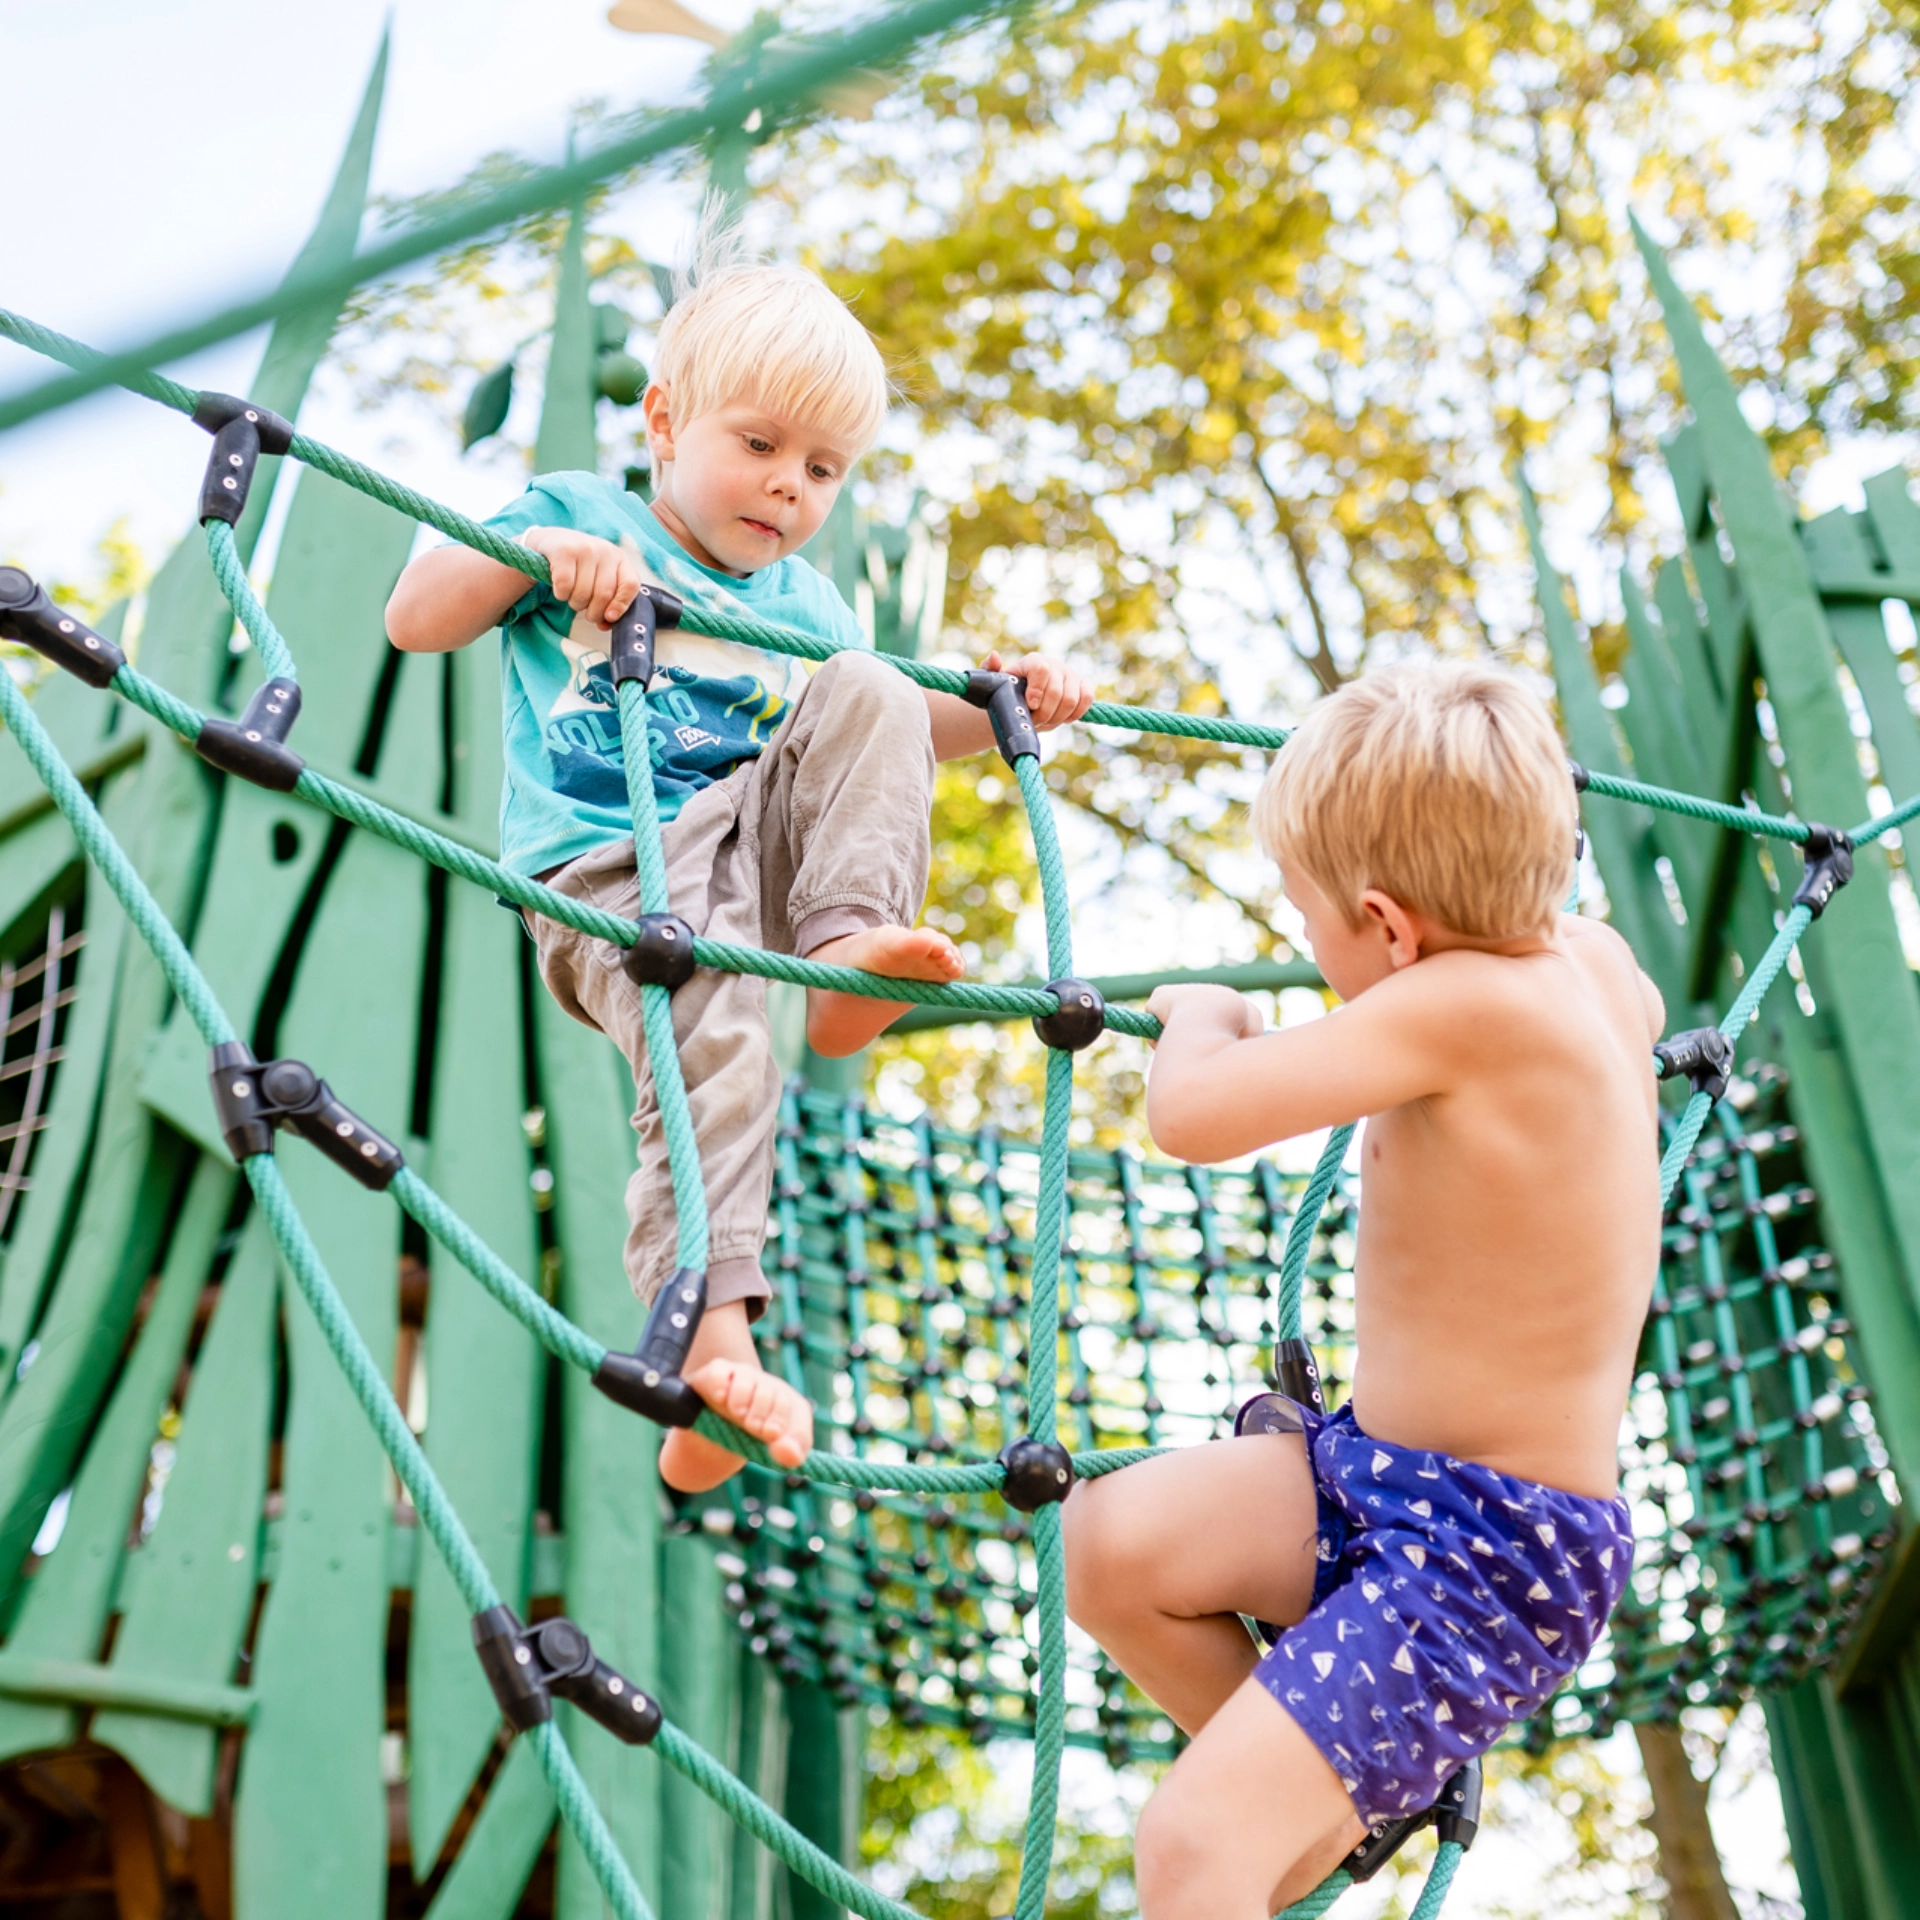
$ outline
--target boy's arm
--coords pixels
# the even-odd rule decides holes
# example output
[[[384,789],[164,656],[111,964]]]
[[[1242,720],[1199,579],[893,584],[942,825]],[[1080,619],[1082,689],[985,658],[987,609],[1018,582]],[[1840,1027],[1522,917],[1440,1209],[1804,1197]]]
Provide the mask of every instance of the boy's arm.
[[[504,565],[463,546],[452,544],[427,550],[410,562],[397,582],[386,609],[387,636],[398,649],[411,652],[446,652],[466,646],[497,625],[533,583],[533,576]],[[624,613],[650,577],[630,551],[609,541],[566,528],[536,526],[518,536],[520,543],[548,557],[553,596],[607,629]]]
[[[1093,702],[1093,688],[1079,672],[1066,663],[1039,653],[1003,663],[997,652],[982,662],[987,671],[1005,671],[1026,681],[1028,706],[1037,728],[1044,732],[1079,719]],[[968,756],[995,745],[989,714],[959,697],[925,688],[936,759],[943,761]]]
[[[1148,1005],[1165,1026],[1150,1068],[1147,1108],[1150,1133],[1159,1148],[1191,1163],[1229,1160],[1279,1140],[1361,1119],[1421,1097],[1444,1092],[1460,1078],[1463,1050],[1497,1013],[1477,1006],[1467,970],[1478,956],[1441,954],[1391,976],[1324,1018],[1262,1035],[1258,1011],[1230,988],[1207,986],[1161,988]]]

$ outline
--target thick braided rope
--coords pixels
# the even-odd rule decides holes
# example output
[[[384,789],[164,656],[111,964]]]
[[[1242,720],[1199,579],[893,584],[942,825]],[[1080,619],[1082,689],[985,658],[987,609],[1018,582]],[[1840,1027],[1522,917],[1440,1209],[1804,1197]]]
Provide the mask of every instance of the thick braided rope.
[[[1282,1341],[1302,1339],[1302,1298],[1305,1272],[1314,1234],[1356,1129],[1352,1122],[1333,1128],[1290,1224],[1278,1277],[1277,1338]]]
[[[1436,1920],[1460,1863],[1464,1848],[1457,1841],[1444,1841],[1438,1848],[1421,1895],[1410,1916],[1410,1920]]]
[[[1316,1889],[1275,1916],[1275,1920],[1317,1920],[1331,1908],[1341,1893],[1353,1884],[1350,1874],[1341,1867]]]
[[[673,1027],[670,992],[662,986],[644,985],[640,989],[647,1054],[664,1131],[676,1211],[678,1267],[705,1271],[709,1250],[709,1216],[693,1119],[686,1093]],[[669,912],[667,877],[648,745],[645,689],[636,681],[627,681],[618,688],[623,760],[634,827],[638,883],[642,913],[656,914]]]
[[[1791,909],[1720,1026],[1720,1030],[1735,1046],[1814,916],[1811,907],[1798,904]],[[1703,1089],[1692,1094],[1662,1160],[1660,1168],[1661,1208],[1665,1209],[1714,1103]]]
[[[236,546],[232,527],[218,518],[204,522],[206,546],[216,579],[261,658],[269,678],[296,680],[297,672],[291,651],[254,591]]]
[[[500,1258],[411,1166],[402,1166],[388,1188],[400,1206],[458,1259],[493,1296],[556,1357],[592,1375],[606,1357],[607,1348],[557,1310]]]

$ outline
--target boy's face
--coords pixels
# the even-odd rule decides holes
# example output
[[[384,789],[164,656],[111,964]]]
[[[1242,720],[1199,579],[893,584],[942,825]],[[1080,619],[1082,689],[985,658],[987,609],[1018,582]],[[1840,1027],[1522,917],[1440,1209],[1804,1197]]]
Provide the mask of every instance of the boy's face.
[[[649,441],[657,474],[656,511],[698,561],[743,576],[799,550],[823,523],[859,450],[810,422],[775,413],[752,401],[730,402],[680,425],[672,423],[666,390],[655,385],[645,397]]]

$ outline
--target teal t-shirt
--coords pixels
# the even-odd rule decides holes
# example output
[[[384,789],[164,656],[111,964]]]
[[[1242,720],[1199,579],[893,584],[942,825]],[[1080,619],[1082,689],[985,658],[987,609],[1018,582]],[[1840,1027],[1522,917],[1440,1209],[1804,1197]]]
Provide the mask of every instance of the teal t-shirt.
[[[536,584],[510,609],[501,624],[505,774],[500,825],[502,862],[515,872],[534,876],[631,831],[616,698],[603,630]],[[672,821],[688,798],[761,753],[805,677],[801,660],[670,628],[657,636],[655,675],[649,687],[649,746],[659,818]],[[545,474],[486,525],[511,537],[537,525],[573,528],[634,550],[643,568],[690,604],[716,610],[732,604],[759,618],[842,643],[866,644],[858,620],[829,580],[807,561],[788,556],[743,579],[706,568],[687,555],[642,500],[592,473]]]

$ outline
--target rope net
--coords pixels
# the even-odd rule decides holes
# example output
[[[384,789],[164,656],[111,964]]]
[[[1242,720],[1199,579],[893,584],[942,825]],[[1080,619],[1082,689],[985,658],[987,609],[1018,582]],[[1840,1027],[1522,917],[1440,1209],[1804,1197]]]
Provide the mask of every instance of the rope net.
[[[995,1496],[1008,1476],[996,1453],[1014,1439],[1069,1446],[1080,1477],[1231,1431],[1236,1382],[1264,1373],[1275,1343],[1308,1338],[1334,1387],[1351,1377],[1353,1193],[1341,1170],[1353,1128],[1336,1128],[1312,1175],[1177,1168],[1068,1149],[1073,1053],[1051,1045],[1039,1147],[888,1120],[796,1088],[782,1112],[769,1258],[777,1297],[760,1330],[766,1358],[816,1402],[822,1444],[793,1472],[709,1412],[698,1425],[751,1463],[722,1493],[681,1503],[679,1524],[715,1534],[741,1632],[785,1671],[917,1719],[1032,1738],[1035,1764],[1016,1920],[1039,1920],[1045,1905],[1062,1749],[1071,1741],[1122,1759],[1168,1755],[1174,1730],[1106,1666],[1068,1657],[1058,1504],[1020,1514]],[[1754,1067],[1720,1103],[1703,1083],[1665,1125],[1666,1254],[1622,1458],[1640,1546],[1631,1590],[1593,1660],[1520,1737],[1537,1743],[1788,1681],[1833,1653],[1890,1538],[1890,1489],[1777,1074]],[[22,613],[9,628],[209,753],[503,897],[626,948],[638,928],[563,897],[300,763],[280,727],[263,762],[255,722],[200,714],[51,607],[40,629]],[[475,1619],[513,1620],[346,1310],[281,1179],[270,1127],[241,1164],[285,1260]],[[0,714],[211,1048],[236,1044],[232,1022],[10,674],[0,674]],[[382,1186],[554,1355],[597,1376],[616,1359],[497,1257],[367,1123],[342,1108],[336,1138],[300,1128],[369,1185]],[[853,1877],[664,1719],[652,1737],[661,1754],[817,1888],[870,1920],[910,1914]],[[979,1014],[1044,1016],[1062,1007],[1049,989],[904,982],[696,938],[697,964]],[[704,1268],[708,1227],[699,1158],[671,1034],[667,985],[640,988],[675,1189],[679,1266]],[[647,1908],[541,1697],[542,1712],[519,1720],[616,1913],[637,1920]],[[291,456],[542,580],[544,559],[287,428]],[[1032,832],[1054,980],[1073,975],[1067,880],[1037,756],[1010,754]],[[645,674],[619,690],[644,916],[671,912],[644,739]],[[205,521],[211,566],[275,685],[297,681],[297,664],[249,584],[223,517]],[[1623,781],[1581,776],[1590,791],[1788,841],[1808,842],[1807,824]],[[1087,723],[1278,749],[1286,733],[1218,716],[1096,704]],[[1818,909],[1796,903],[1718,1031],[1735,1044]],[[834,647],[726,610],[686,608],[687,628],[817,660]],[[0,331],[71,360],[88,350],[0,312]],[[1416,1912],[1436,1914],[1461,1848],[1446,1839]],[[965,673],[886,656],[919,684],[964,694]],[[203,396],[156,379],[144,390],[206,422]],[[1104,1027],[1153,1038],[1152,1017],[1115,1006]],[[1852,831],[1861,844],[1920,811],[1919,799]],[[1292,1912],[1319,1914],[1348,1882],[1343,1871]],[[228,1091],[252,1098],[249,1054]],[[354,1160],[391,1155],[377,1178]]]

